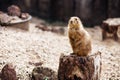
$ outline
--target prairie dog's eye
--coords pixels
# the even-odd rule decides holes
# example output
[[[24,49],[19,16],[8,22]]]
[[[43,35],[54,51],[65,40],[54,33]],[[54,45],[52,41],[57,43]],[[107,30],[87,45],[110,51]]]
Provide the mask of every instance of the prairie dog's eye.
[[[74,19],[77,21],[77,18]]]
[[[70,21],[71,25],[73,22],[74,21]]]

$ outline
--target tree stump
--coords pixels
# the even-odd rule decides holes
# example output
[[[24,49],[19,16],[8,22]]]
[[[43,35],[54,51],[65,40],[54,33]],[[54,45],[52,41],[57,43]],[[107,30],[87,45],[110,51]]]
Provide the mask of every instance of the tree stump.
[[[48,68],[42,67],[39,66],[38,68],[38,66],[34,68],[32,72],[32,76],[31,80],[57,80],[57,78],[56,74],[53,70]]]
[[[117,41],[119,38],[118,37],[118,33],[117,35],[118,28],[120,25],[120,18],[111,18],[109,19],[108,19],[104,21],[103,20],[102,27],[102,38],[104,41],[107,37],[108,39],[107,33],[114,35],[111,37],[115,38],[113,39]]]
[[[98,80],[100,79],[101,67],[101,53],[99,52],[95,53],[94,55],[83,57],[78,56],[74,55],[69,55],[65,56],[65,55],[60,57],[60,60],[58,72],[58,80]]]
[[[3,68],[1,72],[1,80],[17,80],[17,74],[16,76],[15,66],[12,65],[14,64],[9,63],[7,64],[6,64]]]

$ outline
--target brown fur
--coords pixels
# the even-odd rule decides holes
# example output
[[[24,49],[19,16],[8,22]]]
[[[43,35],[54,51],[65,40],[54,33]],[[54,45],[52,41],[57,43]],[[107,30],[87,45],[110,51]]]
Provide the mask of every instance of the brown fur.
[[[91,51],[91,39],[89,34],[88,33],[83,27],[82,23],[78,17],[71,17],[68,24],[68,32],[70,43],[72,47],[73,51],[73,54],[75,54],[79,56],[87,56]]]

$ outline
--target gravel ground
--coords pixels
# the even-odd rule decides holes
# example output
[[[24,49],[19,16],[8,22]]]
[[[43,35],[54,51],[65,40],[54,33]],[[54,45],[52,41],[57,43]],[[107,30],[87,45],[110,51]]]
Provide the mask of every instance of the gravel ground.
[[[12,63],[16,66],[17,75],[19,79],[20,80],[29,80],[29,73],[30,75],[32,71],[35,66],[34,63],[43,63],[42,66],[44,67],[48,67],[54,71],[57,72],[58,68],[59,60],[60,55],[63,53],[67,55],[68,54],[72,52],[67,35],[60,35],[50,32],[42,31],[34,27],[35,24],[32,24],[31,22],[29,31],[23,31],[23,30],[5,27],[0,27],[0,70],[1,70],[3,66],[7,63],[11,62]],[[86,29],[90,34],[92,36],[93,52],[99,51],[102,52],[102,69],[101,80],[120,80],[120,41],[116,42],[114,40],[110,39],[103,41],[102,42],[101,35],[101,29],[98,27],[94,27],[96,28],[86,28]],[[34,64],[31,64],[32,63]]]

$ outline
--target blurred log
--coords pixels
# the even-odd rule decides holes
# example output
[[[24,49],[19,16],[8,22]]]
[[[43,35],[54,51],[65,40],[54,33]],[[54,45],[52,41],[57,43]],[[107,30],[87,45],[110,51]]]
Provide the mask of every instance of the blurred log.
[[[117,35],[118,28],[120,25],[120,18],[111,18],[109,19],[108,19],[104,21],[103,20],[102,27],[102,39],[104,40],[108,37],[107,34],[108,33],[113,35],[114,40],[118,41],[116,40],[120,39],[118,37],[118,33]]]
[[[94,55],[89,56],[85,57],[82,57],[74,55],[62,56],[61,56],[59,65],[58,74],[58,80],[98,80],[100,79],[101,67],[101,54],[102,53],[98,52]]]
[[[55,33],[64,35],[65,31],[66,30],[62,27],[49,27],[44,23],[41,22],[41,23],[35,26],[37,28],[42,30],[43,31],[50,31]]]
[[[10,63],[8,64],[6,64],[3,68],[1,72],[1,80],[17,80],[17,75],[16,74],[15,67]]]

